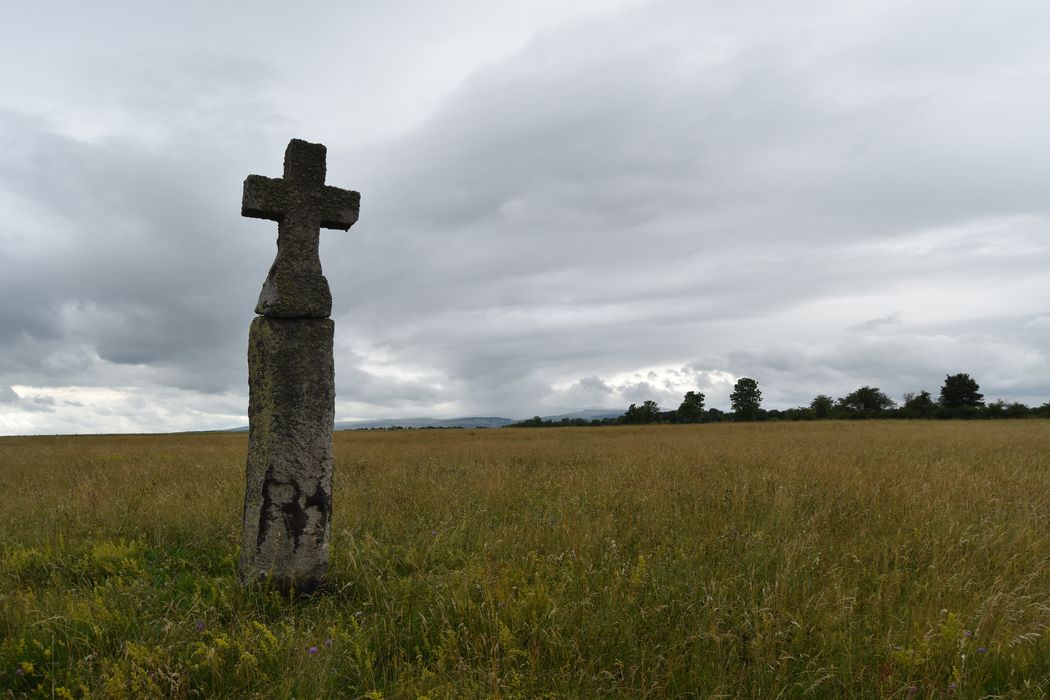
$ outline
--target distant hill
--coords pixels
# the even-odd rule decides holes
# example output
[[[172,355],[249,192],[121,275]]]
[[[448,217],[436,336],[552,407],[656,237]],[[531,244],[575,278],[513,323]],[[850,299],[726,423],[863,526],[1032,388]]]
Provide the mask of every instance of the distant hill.
[[[587,409],[569,413],[547,416],[540,416],[544,420],[548,420],[552,422],[558,422],[565,419],[571,420],[575,419],[594,420],[599,420],[607,418],[616,418],[624,414],[624,410],[594,409]]]
[[[496,428],[511,424],[513,420],[500,417],[465,417],[449,419],[423,418],[390,419],[355,421],[336,421],[334,430],[352,430],[401,427],[402,428]]]
[[[429,428],[499,428],[525,419],[512,419],[501,417],[479,417],[475,416],[446,419],[438,419],[426,417],[347,421],[336,421],[333,429],[337,431],[350,430],[402,428],[408,429]],[[599,420],[605,418],[616,418],[625,412],[606,409],[587,409],[558,415],[540,416],[545,420],[556,422],[567,419]],[[247,425],[229,430],[229,432],[243,432],[248,430]]]
[[[406,428],[500,428],[523,419],[512,419],[501,417],[462,417],[450,419],[418,418],[372,420],[368,421],[336,421],[334,430],[351,430],[401,427]],[[606,409],[586,409],[581,411],[541,417],[545,420],[558,422],[564,419],[578,419],[591,420],[617,417],[623,415],[623,411],[614,411]]]

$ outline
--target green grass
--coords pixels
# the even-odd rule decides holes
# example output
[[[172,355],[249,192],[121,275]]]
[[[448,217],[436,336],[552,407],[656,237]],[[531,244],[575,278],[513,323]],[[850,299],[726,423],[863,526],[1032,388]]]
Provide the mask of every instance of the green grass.
[[[332,564],[327,593],[290,601],[263,589],[243,590],[235,579],[246,439],[243,435],[0,438],[0,554],[0,689],[16,697],[625,697],[1045,697],[1050,687],[1050,421],[975,423],[889,421],[540,430],[359,432],[337,434]]]

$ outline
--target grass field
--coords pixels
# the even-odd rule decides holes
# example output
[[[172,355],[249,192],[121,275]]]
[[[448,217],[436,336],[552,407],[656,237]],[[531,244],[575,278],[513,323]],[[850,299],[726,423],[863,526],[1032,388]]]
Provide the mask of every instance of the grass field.
[[[746,697],[1045,697],[1050,687],[1050,421],[969,423],[908,421],[619,427],[598,429],[356,432],[337,434],[335,510],[329,590],[311,598],[289,601],[264,590],[242,590],[234,579],[246,448],[245,434],[0,438],[0,471],[5,497],[0,503],[0,696],[83,697]]]

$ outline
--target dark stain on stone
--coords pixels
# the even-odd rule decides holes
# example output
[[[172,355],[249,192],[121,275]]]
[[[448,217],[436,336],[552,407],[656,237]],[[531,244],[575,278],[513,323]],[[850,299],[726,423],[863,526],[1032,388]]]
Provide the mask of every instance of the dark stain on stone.
[[[275,517],[273,510],[273,503],[271,497],[271,488],[281,483],[268,475],[265,479],[261,491],[260,518],[256,542],[256,551],[259,551],[267,537],[271,525]]]
[[[320,521],[318,531],[323,535],[328,529],[329,517],[331,510],[331,495],[318,483],[314,492],[306,498],[303,509],[307,509],[313,507],[318,509],[320,516]]]
[[[293,551],[298,549],[304,536],[309,520],[307,509],[314,507],[318,509],[320,516],[320,530],[323,534],[327,529],[331,505],[331,497],[319,483],[314,492],[304,499],[302,490],[298,484],[293,482],[283,482],[268,476],[264,482],[262,492],[261,515],[256,545],[257,550],[261,548],[275,520],[280,518],[288,535],[293,541]],[[287,503],[275,504],[271,496],[271,488],[290,487],[293,491],[293,497]]]

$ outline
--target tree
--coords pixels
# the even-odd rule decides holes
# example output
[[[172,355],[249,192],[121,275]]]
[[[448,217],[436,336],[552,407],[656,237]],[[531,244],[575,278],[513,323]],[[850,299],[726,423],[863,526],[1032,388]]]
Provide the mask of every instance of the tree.
[[[762,395],[755,380],[746,376],[737,381],[730,396],[731,404],[736,420],[755,420],[759,415]]]
[[[722,422],[726,420],[726,413],[716,408],[710,408],[705,413],[705,421],[710,422]],[[1048,402],[1047,406],[1050,406],[1050,402]],[[1049,411],[1047,415],[1050,415]]]
[[[978,407],[983,406],[983,394],[978,392],[979,386],[977,382],[964,372],[956,375],[946,375],[946,379],[941,389],[939,403],[943,407],[951,409],[966,407]]]
[[[784,420],[794,421],[811,420],[816,418],[815,410],[810,407],[797,406],[797,407],[784,410],[781,414]]]
[[[909,417],[922,418],[927,418],[932,417],[936,409],[936,405],[932,398],[931,394],[925,390],[921,390],[918,395],[911,393],[904,395],[904,414]]]
[[[645,400],[643,404],[641,411],[644,418],[643,422],[648,423],[657,422],[661,412],[656,402],[652,400]]]
[[[859,413],[874,414],[894,407],[895,403],[884,393],[876,387],[865,386],[838,400],[839,406],[850,413]]]
[[[810,404],[810,408],[817,419],[822,419],[827,418],[831,415],[834,404],[833,399],[829,396],[821,394],[813,399]]]
[[[1019,418],[1026,417],[1032,412],[1027,406],[1019,402],[1013,402],[1008,404],[1006,408],[1005,414],[1007,418]]]
[[[659,417],[660,411],[656,402],[651,400],[646,400],[640,407],[635,404],[631,404],[624,415],[624,423],[631,424],[644,424],[657,422]]]
[[[1014,402],[1007,404],[1004,400],[1000,399],[987,405],[984,412],[986,418],[1019,418],[1026,417],[1029,413],[1028,407],[1018,402]]]
[[[677,410],[678,418],[678,422],[683,423],[697,423],[701,421],[703,413],[705,397],[703,393],[692,391],[688,391],[685,395],[683,401]]]

